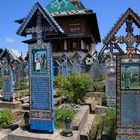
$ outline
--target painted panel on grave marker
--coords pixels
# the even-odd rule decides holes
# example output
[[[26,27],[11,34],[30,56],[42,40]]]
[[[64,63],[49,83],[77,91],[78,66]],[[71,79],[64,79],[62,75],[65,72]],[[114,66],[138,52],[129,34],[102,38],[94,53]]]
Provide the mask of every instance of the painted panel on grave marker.
[[[33,61],[32,64],[33,64],[32,67],[32,71],[35,72],[47,72],[47,50],[32,50]]]
[[[45,130],[54,131],[54,125],[53,106],[53,97],[52,76],[53,72],[52,68],[52,49],[50,44],[48,43],[42,43],[42,45],[39,45],[39,48],[37,44],[36,44],[29,46],[30,58],[30,68],[31,94],[31,101],[30,103],[31,107],[31,111],[30,115],[31,119],[31,123],[30,125],[32,130]]]
[[[129,59],[125,59],[123,60],[122,61],[121,72],[122,76],[121,74],[122,78],[121,83],[121,89],[140,89],[140,81],[139,83],[140,79],[140,67],[139,63],[140,63],[139,59],[132,59],[134,60]],[[128,62],[131,61],[130,63]]]
[[[140,112],[140,60],[139,55],[134,55],[134,57],[133,58],[129,58],[126,56],[122,56],[118,58],[117,67],[117,102],[118,100],[117,107],[117,127],[119,131],[118,132],[117,140],[127,139],[138,138],[136,139],[140,138],[140,118],[139,120]],[[126,135],[126,138],[118,137],[122,135]],[[127,137],[129,136],[130,138]]]

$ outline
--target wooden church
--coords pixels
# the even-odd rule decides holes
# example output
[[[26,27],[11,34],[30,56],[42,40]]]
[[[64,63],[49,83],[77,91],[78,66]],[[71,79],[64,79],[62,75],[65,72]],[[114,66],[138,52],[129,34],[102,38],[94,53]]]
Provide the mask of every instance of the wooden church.
[[[81,72],[86,72],[86,65],[90,66],[89,65],[91,60],[93,63],[93,57],[96,50],[96,44],[101,41],[100,36],[96,14],[91,10],[86,8],[80,1],[81,0],[51,0],[51,1],[46,7],[42,7],[39,3],[36,3],[34,7],[32,9],[29,16],[30,16],[29,21],[26,21],[27,22],[29,23],[28,26],[25,31],[19,32],[23,29],[19,29],[18,35],[19,34],[25,36],[28,34],[32,35],[32,39],[24,41],[24,43],[26,43],[30,44],[34,42],[36,42],[37,39],[36,28],[30,28],[30,25],[36,24],[37,18],[35,8],[38,4],[38,9],[40,9],[43,15],[42,16],[41,24],[43,32],[42,37],[43,35],[43,41],[46,42],[50,41],[53,45],[54,75],[59,75],[57,74],[61,71],[62,75],[66,75],[70,72],[72,71]],[[19,23],[22,25],[25,21],[26,18],[21,18],[23,19],[21,19],[15,21]],[[91,58],[87,58],[87,61],[86,59],[89,55],[90,53]],[[44,17],[45,14],[47,18],[47,21]]]

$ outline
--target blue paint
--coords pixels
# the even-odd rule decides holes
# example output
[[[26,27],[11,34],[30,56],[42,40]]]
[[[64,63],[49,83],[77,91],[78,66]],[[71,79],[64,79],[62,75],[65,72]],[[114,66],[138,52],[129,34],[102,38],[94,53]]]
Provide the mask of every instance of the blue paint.
[[[33,130],[40,130],[44,131],[44,126],[46,125],[47,130],[50,130],[54,127],[52,122],[51,121],[47,121],[43,120],[45,121],[40,120],[36,121],[37,120],[32,120],[30,125]]]
[[[115,68],[116,70],[115,65],[111,65],[115,63],[115,62],[112,63],[108,64],[108,66],[106,68],[106,88],[104,89],[106,89],[107,105],[110,106],[115,106],[116,104],[116,73]]]
[[[3,100],[6,101],[12,101],[13,99],[13,73],[11,67],[7,62],[4,66],[3,73]]]
[[[127,91],[127,93],[126,95],[124,91],[121,91],[121,97],[120,97],[122,101],[121,100],[121,104],[122,104],[120,108],[121,110],[121,115],[120,113],[121,121],[121,125],[139,126],[140,126],[140,91],[137,91],[137,94],[135,94],[135,91]]]
[[[36,110],[41,109],[45,110],[43,109],[49,109],[49,106],[48,101],[49,103],[48,94],[48,79],[45,77],[33,77],[31,78],[32,88],[32,97],[31,108],[35,109]]]
[[[21,77],[20,73],[21,75],[21,65],[19,64],[17,64],[14,72],[14,77],[15,81],[14,79],[15,88],[16,90],[20,90],[20,85]]]
[[[77,72],[80,73],[82,71],[81,66],[81,61],[75,61],[73,64],[73,72]]]
[[[68,75],[68,70],[67,59],[65,59],[63,63],[61,65],[62,76],[64,76]]]
[[[29,71],[30,91],[31,96],[30,107],[30,115],[31,113],[30,120],[30,126],[31,130],[44,130],[52,132],[54,132],[54,109],[53,88],[53,66],[52,61],[53,63],[52,54],[52,48],[51,43],[44,43],[44,33],[47,33],[46,28],[46,24],[42,23],[45,21],[45,23],[48,22],[55,32],[59,34],[64,32],[63,30],[54,18],[37,2],[33,7],[27,17],[22,24],[17,32],[18,35],[25,36],[29,34],[36,34],[35,41],[32,45],[28,42],[30,44],[28,48],[29,52]],[[34,29],[36,30],[31,30]]]
[[[67,64],[68,66],[68,74],[70,74],[73,70],[73,65],[72,61],[68,60]]]
[[[51,43],[47,43],[40,46],[41,47],[34,46],[30,47],[29,45],[29,57],[30,59],[29,64],[30,76],[31,96],[31,100],[30,104],[31,108],[30,113],[30,126],[32,130],[40,130],[54,132],[54,109],[53,90],[53,73],[52,54],[52,46],[49,44]],[[37,65],[39,67],[34,66],[36,65],[34,62],[35,62],[37,57],[38,61],[42,55],[46,56],[45,59],[46,65],[37,64]],[[35,54],[41,54],[40,57]],[[41,62],[39,61],[36,63]]]
[[[139,140],[140,138],[129,138],[125,137],[127,138],[123,137],[125,138],[119,137],[117,137],[116,140]]]
[[[54,71],[54,76],[57,76],[59,74],[60,66],[59,62],[57,61],[55,61],[53,65]]]
[[[140,82],[139,84],[140,76],[140,62],[139,55],[136,55],[132,58],[128,58],[125,54],[122,59],[120,56],[120,60],[118,57],[117,66],[117,93],[117,126],[119,126],[117,130],[118,134],[116,140],[136,140],[140,139],[140,118],[139,120],[140,112]],[[123,73],[126,72],[128,72],[126,68],[126,66],[129,67],[129,71],[131,74],[130,82],[130,86],[129,89],[125,87],[125,77],[123,77]]]

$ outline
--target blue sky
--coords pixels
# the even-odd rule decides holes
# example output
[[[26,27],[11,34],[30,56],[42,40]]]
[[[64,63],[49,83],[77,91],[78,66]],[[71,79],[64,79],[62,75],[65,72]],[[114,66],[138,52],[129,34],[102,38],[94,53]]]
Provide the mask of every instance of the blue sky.
[[[3,48],[13,48],[23,52],[26,52],[27,50],[27,44],[20,42],[27,39],[25,37],[21,37],[15,34],[19,26],[19,24],[15,23],[14,20],[21,18],[26,16],[34,4],[35,3],[38,1],[39,2],[44,6],[45,6],[51,1],[49,0],[1,0],[0,9],[0,47]],[[122,14],[130,7],[131,8],[139,15],[140,15],[140,1],[138,0],[81,0],[84,5],[88,8],[93,10],[97,15],[99,27],[101,38],[102,39],[104,38],[111,28],[121,15]],[[102,45],[101,43],[97,45],[98,49],[96,50],[101,50],[99,49],[103,46]],[[140,30],[139,33],[140,35]]]

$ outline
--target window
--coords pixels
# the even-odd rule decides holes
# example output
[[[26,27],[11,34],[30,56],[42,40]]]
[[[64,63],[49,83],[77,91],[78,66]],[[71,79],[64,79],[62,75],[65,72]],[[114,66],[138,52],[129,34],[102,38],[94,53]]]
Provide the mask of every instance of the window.
[[[77,44],[78,43],[74,42],[72,44],[72,50],[76,50],[77,48]]]
[[[68,41],[68,51],[79,51],[80,49],[80,41],[78,40],[76,41]]]
[[[80,23],[75,23],[77,24],[72,24],[68,25],[70,26],[70,32],[73,33],[79,33],[80,31]]]

